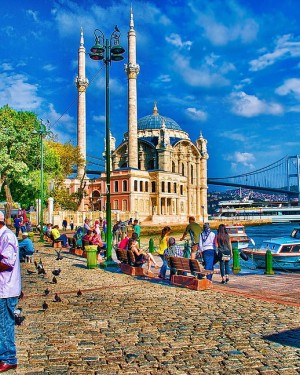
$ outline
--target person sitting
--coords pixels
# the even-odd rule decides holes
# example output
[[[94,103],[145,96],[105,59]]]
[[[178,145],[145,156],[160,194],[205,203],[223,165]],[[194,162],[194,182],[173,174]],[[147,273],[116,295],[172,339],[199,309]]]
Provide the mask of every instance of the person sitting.
[[[126,249],[127,251],[128,247],[128,244],[130,237],[128,233],[118,244],[117,247],[120,249]]]
[[[33,231],[32,228],[31,222],[27,219],[25,226],[26,232],[32,232]]]
[[[68,242],[68,240],[66,235],[64,234],[60,234],[59,230],[59,226],[58,225],[54,225],[51,231],[51,236],[54,241],[62,241],[64,249],[65,247],[66,249]]]
[[[20,262],[24,262],[26,258],[26,256],[32,256],[35,250],[33,244],[31,240],[28,236],[28,232],[23,232],[22,235],[22,239],[19,244],[20,260]]]
[[[53,224],[49,223],[46,225],[46,230],[44,232],[45,235],[50,238],[51,235],[52,225]]]
[[[89,219],[86,218],[84,221],[84,227],[83,225],[84,233],[86,233],[90,230],[94,230],[93,229],[90,225],[90,223]]]
[[[148,267],[147,271],[149,272],[151,268],[151,264],[152,262],[155,268],[160,268],[160,267],[156,262],[152,254],[144,252],[143,250],[139,249],[139,245],[137,241],[138,237],[136,233],[133,233],[131,238],[129,239],[128,244],[128,250],[130,250],[135,254],[136,258],[136,263],[142,265],[146,263]]]

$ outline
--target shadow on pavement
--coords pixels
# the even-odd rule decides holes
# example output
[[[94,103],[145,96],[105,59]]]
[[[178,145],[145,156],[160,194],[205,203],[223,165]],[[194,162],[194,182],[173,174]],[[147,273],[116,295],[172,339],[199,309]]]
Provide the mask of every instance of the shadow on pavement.
[[[285,331],[279,333],[266,336],[263,336],[263,339],[271,341],[278,343],[282,345],[291,346],[296,348],[300,348],[300,328],[296,328],[296,329]]]

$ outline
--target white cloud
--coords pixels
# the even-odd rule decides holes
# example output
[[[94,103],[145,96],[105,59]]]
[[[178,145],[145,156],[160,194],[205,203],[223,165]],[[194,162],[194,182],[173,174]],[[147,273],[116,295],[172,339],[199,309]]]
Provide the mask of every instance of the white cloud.
[[[216,0],[212,2],[203,2],[197,7],[198,2],[189,2],[196,19],[195,23],[202,29],[203,27],[205,36],[213,45],[224,45],[237,40],[243,43],[248,43],[256,39],[259,28],[258,24],[253,18],[249,17],[249,9],[244,9],[234,0],[225,2]],[[220,8],[223,16],[224,21],[220,23]]]
[[[197,109],[193,107],[190,107],[186,109],[186,110],[189,116],[190,117],[197,120],[202,121],[206,121],[207,119],[207,113],[201,110]]]
[[[30,9],[29,8],[26,12],[28,16],[29,15],[35,22],[38,22],[38,12],[36,11],[34,11]]]
[[[158,77],[158,81],[165,83],[167,83],[171,81],[171,79],[170,75],[166,74],[162,74]]]
[[[252,153],[236,151],[234,154],[225,156],[224,159],[232,162],[231,166],[233,170],[236,170],[238,166],[243,165],[241,166],[245,167],[252,169],[255,169],[255,167],[253,163],[254,162],[256,161],[255,157]]]
[[[281,105],[277,103],[271,103],[273,102],[268,103],[263,100],[261,100],[257,97],[253,95],[249,95],[244,92],[240,91],[241,92],[235,92],[230,95],[231,106],[231,110],[234,114],[245,117],[252,117],[265,114],[272,115],[279,115],[283,113],[283,109]]]
[[[10,75],[3,73],[0,76],[0,106],[6,105],[6,104],[16,110],[20,110],[31,111],[35,110],[41,106],[42,102],[42,98],[38,96],[38,86],[35,84],[28,83],[28,78],[22,74]]]
[[[192,42],[191,41],[187,41],[183,42],[180,35],[173,33],[171,33],[170,36],[168,36],[165,38],[167,42],[179,48],[185,48],[188,50],[191,48],[192,44]]]
[[[106,120],[106,116],[104,115],[95,115],[92,117],[93,121],[101,123],[104,123]]]
[[[273,64],[279,60],[287,59],[292,58],[296,58],[300,56],[300,41],[295,38],[292,34],[287,34],[280,37],[276,40],[274,49],[272,52],[268,52],[264,54],[257,59],[255,59],[249,62],[250,66],[250,70],[254,71],[258,71],[263,69]]]
[[[56,69],[57,68],[53,65],[51,64],[47,64],[43,66],[42,69],[46,71],[50,72]]]
[[[248,139],[249,138],[244,135],[246,134],[235,132],[237,131],[225,131],[220,134],[220,137],[222,137],[239,142],[246,142]]]
[[[283,96],[290,94],[300,99],[300,79],[296,78],[292,78],[284,81],[283,85],[282,85],[275,90],[276,93]]]
[[[2,70],[5,71],[12,71],[13,69],[12,65],[8,63],[2,63],[1,66]]]

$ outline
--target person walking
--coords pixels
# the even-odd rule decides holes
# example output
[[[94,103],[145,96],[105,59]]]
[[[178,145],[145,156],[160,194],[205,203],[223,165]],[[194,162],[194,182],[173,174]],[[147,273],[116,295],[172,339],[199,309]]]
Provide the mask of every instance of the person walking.
[[[75,230],[74,229],[74,224],[73,217],[71,217],[70,221],[70,225],[69,223],[71,231]]]
[[[18,240],[12,231],[5,225],[3,212],[0,210],[0,372],[4,372],[13,369],[17,368],[17,363],[15,337],[15,322],[14,313],[18,300],[18,298],[21,293],[21,276],[19,256]]]
[[[190,216],[192,217],[189,217],[189,223],[186,228],[181,238],[180,237],[180,241],[184,240],[187,234],[191,235],[190,236],[191,242],[191,259],[195,259],[196,257],[196,253],[198,249],[198,244],[199,238],[201,231],[201,227],[197,222],[196,224],[195,217]]]
[[[232,252],[232,247],[231,240],[227,232],[226,227],[224,224],[220,224],[217,231],[216,239],[215,243],[218,250],[218,254],[220,266],[220,271],[222,279],[222,284],[225,284],[229,282],[229,262],[232,257],[233,253]]]
[[[169,234],[171,233],[171,229],[169,226],[165,226],[162,230],[161,235],[161,237],[158,250],[158,254],[160,257],[163,263],[160,270],[158,277],[164,279],[166,278],[167,264],[166,257],[165,259],[164,253],[167,248],[168,248],[168,244]]]
[[[216,251],[215,238],[215,233],[211,231],[209,223],[205,223],[203,227],[203,231],[200,235],[199,238],[199,250],[204,262],[204,266],[206,270],[210,270],[213,271],[214,269],[214,263]],[[207,279],[212,280],[212,273],[211,275],[207,275]]]

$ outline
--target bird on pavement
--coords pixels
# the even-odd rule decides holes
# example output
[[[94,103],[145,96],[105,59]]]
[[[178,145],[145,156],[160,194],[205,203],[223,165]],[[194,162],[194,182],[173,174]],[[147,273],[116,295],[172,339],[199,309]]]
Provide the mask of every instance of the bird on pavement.
[[[59,268],[54,270],[53,269],[52,274],[55,276],[59,276],[61,272],[61,269]]]
[[[55,276],[54,276],[52,280],[53,283],[56,284],[57,284],[57,280]]]
[[[79,289],[77,292],[77,296],[80,297],[82,294],[81,290]]]
[[[46,311],[44,310],[48,309],[48,305],[45,300],[42,306],[43,310]]]
[[[44,295],[47,296],[50,292],[50,291],[47,287],[44,292]]]
[[[62,250],[58,251],[55,249],[57,256],[56,260],[62,260],[63,258],[61,255],[61,251]]]
[[[61,302],[61,299],[57,293],[56,292],[54,299],[55,302]]]

